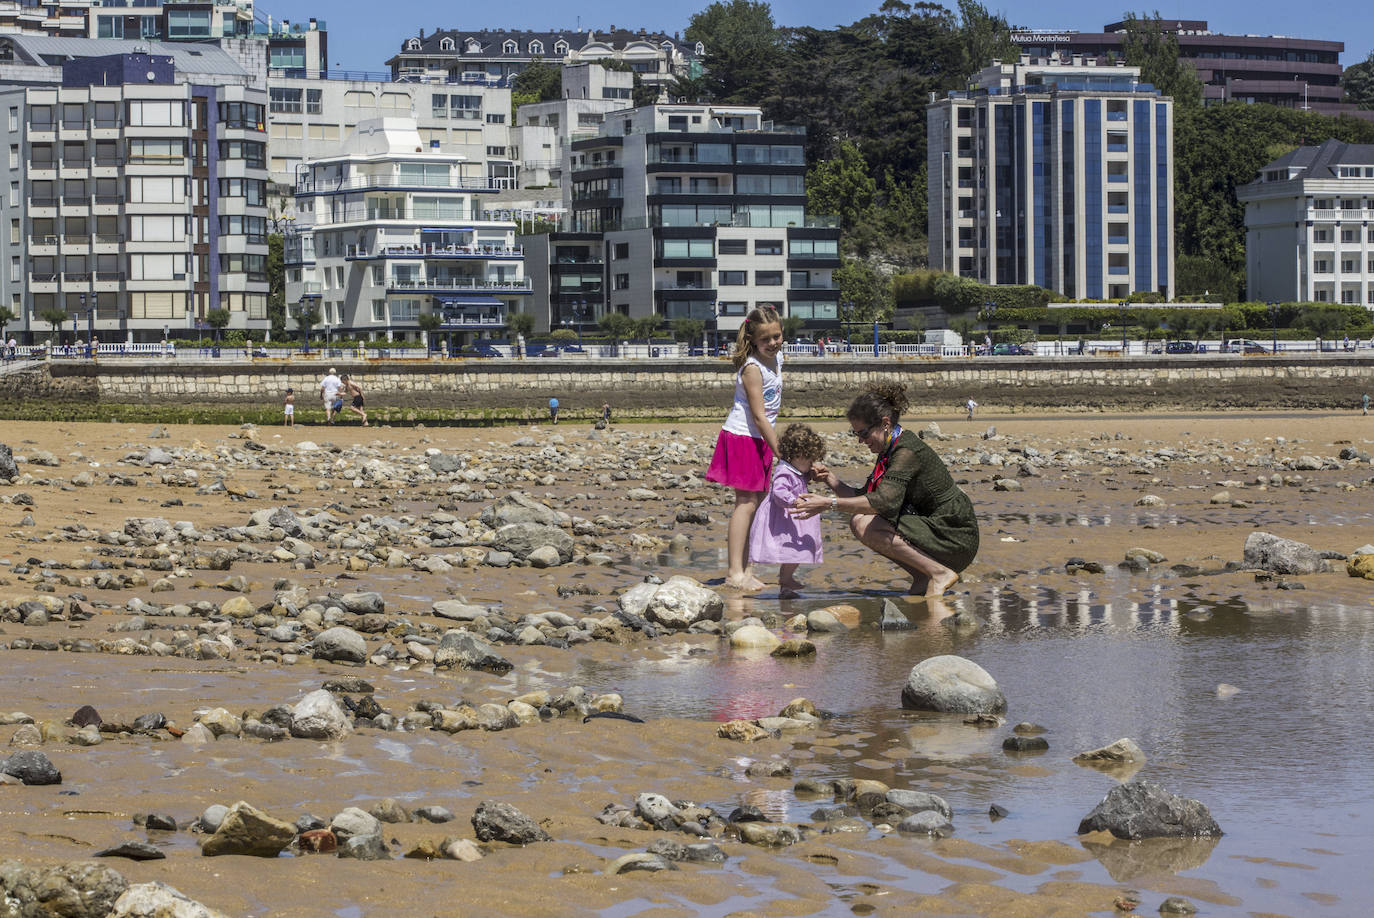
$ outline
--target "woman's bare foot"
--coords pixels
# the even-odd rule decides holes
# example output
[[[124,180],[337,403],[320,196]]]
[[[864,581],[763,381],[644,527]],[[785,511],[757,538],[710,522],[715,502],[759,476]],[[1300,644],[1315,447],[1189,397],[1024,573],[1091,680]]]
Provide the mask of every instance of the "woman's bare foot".
[[[726,578],[723,585],[727,588],[741,591],[742,592],[757,592],[765,587],[765,584],[761,581],[749,574],[734,576],[730,576]]]
[[[942,572],[930,578],[924,595],[928,597],[940,597],[960,580],[960,575],[952,570],[946,569]]]
[[[909,596],[924,596],[928,595],[927,589],[930,581],[926,578],[914,578],[912,583],[906,594]]]

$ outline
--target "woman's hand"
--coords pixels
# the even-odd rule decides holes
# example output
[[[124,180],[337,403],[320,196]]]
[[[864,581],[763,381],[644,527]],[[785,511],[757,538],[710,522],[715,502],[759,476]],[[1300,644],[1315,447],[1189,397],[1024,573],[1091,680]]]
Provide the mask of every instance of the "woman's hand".
[[[811,467],[806,476],[806,480],[810,482],[821,481],[827,481],[831,473],[827,466],[820,462],[814,462]]]

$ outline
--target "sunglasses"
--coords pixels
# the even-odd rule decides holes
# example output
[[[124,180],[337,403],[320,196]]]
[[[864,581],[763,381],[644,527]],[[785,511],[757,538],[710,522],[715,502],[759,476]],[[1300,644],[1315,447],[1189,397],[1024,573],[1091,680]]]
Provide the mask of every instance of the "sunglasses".
[[[861,430],[851,431],[851,432],[855,438],[861,440],[866,439],[881,422],[876,422]]]

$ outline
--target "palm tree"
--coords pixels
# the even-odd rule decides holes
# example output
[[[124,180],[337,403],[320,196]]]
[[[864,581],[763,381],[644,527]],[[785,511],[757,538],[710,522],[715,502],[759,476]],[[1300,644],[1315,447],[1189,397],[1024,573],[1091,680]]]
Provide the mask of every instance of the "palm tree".
[[[1145,353],[1149,354],[1149,346],[1153,333],[1158,332],[1162,324],[1159,314],[1154,310],[1146,310],[1140,314],[1139,323],[1145,334]]]
[[[443,319],[442,315],[434,312],[426,312],[420,314],[417,318],[417,323],[425,335],[426,343],[427,347],[432,350],[434,341],[433,337],[433,333],[437,331],[442,327]]]
[[[42,309],[39,314],[39,318],[43,321],[48,323],[52,328],[52,340],[56,342],[61,324],[68,318],[67,312],[63,309],[53,306],[49,306]]]

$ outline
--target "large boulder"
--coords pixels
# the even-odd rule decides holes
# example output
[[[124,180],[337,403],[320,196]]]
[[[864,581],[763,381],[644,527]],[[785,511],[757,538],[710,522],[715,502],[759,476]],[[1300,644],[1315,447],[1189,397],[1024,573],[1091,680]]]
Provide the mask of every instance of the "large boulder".
[[[1317,573],[1325,570],[1325,563],[1320,553],[1303,543],[1275,536],[1267,532],[1255,531],[1247,537],[1244,548],[1244,563],[1250,567],[1255,567],[1281,574],[1298,575]]]
[[[522,560],[527,559],[533,550],[546,546],[551,547],[557,551],[561,563],[566,563],[573,558],[574,540],[569,533],[555,526],[531,522],[521,522],[502,526],[495,531],[491,546],[494,550],[507,552]]]
[[[953,655],[939,655],[922,661],[913,667],[901,695],[902,705],[906,709],[965,714],[997,714],[1005,712],[1007,705],[1006,697],[991,676],[980,666],[967,659]]]
[[[373,592],[357,592],[344,594],[338,598],[339,605],[348,613],[359,615],[379,615],[385,613],[385,601],[379,593]]]
[[[533,820],[509,804],[492,801],[484,801],[479,804],[471,820],[477,839],[483,842],[494,840],[523,845],[539,841],[552,841],[552,837]]]
[[[318,660],[338,662],[361,663],[365,661],[367,653],[365,639],[353,629],[341,625],[327,629],[316,636],[313,642],[313,657]]]
[[[434,653],[435,666],[484,671],[503,676],[512,669],[512,664],[493,650],[491,644],[469,632],[453,630],[445,633]]]
[[[1098,805],[1079,823],[1078,834],[1105,830],[1117,838],[1133,840],[1158,837],[1215,837],[1223,834],[1206,806],[1198,801],[1179,797],[1169,792],[1161,785],[1151,782],[1131,782],[1113,787]]]
[[[643,618],[672,630],[684,630],[701,621],[721,621],[724,611],[724,604],[721,597],[692,578],[679,575],[656,587],[643,607]],[[622,608],[628,612],[632,611],[630,603],[623,603]]]
[[[332,693],[322,689],[308,694],[291,709],[290,734],[295,737],[311,739],[330,740],[338,739],[352,730],[349,718]]]
[[[159,882],[148,882],[129,886],[115,902],[108,918],[227,918],[224,914],[187,897],[174,888]]]
[[[16,752],[0,764],[0,773],[19,779],[24,784],[33,786],[62,784],[62,775],[45,754],[38,750],[24,749]]]
[[[239,801],[230,808],[216,832],[204,840],[201,847],[203,856],[244,855],[263,857],[276,857],[296,838],[296,827],[291,823],[271,816],[243,801]]]
[[[427,463],[430,469],[437,474],[447,474],[459,471],[463,468],[463,462],[460,457],[438,452],[427,456]]]
[[[14,460],[11,448],[5,444],[0,444],[0,480],[4,480],[9,481],[20,477],[20,473]]]
[[[1374,554],[1356,554],[1348,558],[1346,564],[1346,571],[1349,576],[1370,580],[1374,580]]]
[[[106,918],[117,900],[128,887],[128,881],[116,870],[93,861],[79,861],[51,867],[35,867],[11,860],[0,861],[0,915],[22,918]]]
[[[482,511],[478,519],[489,528],[498,529],[507,525],[521,523],[533,523],[548,526],[558,526],[561,521],[560,514],[551,508],[535,500],[523,492],[512,492]]]
[[[124,526],[125,534],[135,539],[148,540],[153,542],[165,540],[171,536],[173,532],[171,525],[165,518],[126,518]]]

